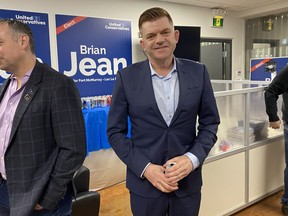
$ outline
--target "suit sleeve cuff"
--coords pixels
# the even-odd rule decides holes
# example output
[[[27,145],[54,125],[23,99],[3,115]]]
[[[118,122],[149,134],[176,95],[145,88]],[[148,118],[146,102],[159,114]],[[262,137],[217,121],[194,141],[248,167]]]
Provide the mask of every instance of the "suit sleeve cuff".
[[[193,165],[194,170],[199,167],[200,163],[198,158],[193,154],[190,152],[188,152],[184,154],[186,156],[190,159]]]
[[[144,173],[149,165],[152,163],[150,161],[145,167],[140,176],[143,180],[145,177],[144,178]]]

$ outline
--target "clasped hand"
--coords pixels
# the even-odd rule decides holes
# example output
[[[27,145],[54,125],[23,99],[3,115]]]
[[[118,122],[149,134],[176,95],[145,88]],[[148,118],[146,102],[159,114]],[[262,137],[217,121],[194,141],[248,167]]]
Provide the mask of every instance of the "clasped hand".
[[[188,157],[184,155],[185,156],[181,156],[173,158],[169,160],[162,166],[154,164],[150,164],[147,168],[144,173],[144,177],[155,187],[161,191],[167,193],[178,190],[178,182],[187,176],[193,169],[193,165],[191,161]],[[171,168],[167,170],[166,168],[171,162],[175,162],[175,165],[171,167]]]
[[[269,126],[274,129],[279,129],[281,125],[281,121],[279,120],[274,122],[269,122]]]

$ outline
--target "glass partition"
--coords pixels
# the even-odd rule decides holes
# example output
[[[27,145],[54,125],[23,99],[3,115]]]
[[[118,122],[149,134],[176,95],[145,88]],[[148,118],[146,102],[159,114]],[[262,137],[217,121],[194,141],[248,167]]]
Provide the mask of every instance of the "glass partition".
[[[264,94],[265,89],[269,82],[237,81],[239,82],[231,81],[219,81],[211,80],[213,87],[220,116],[220,120],[221,122],[217,133],[218,139],[211,151],[209,157],[220,155],[229,152],[254,145],[283,135],[283,128],[278,129],[276,130],[269,127],[268,117],[266,113]],[[281,119],[282,116],[281,111],[282,97],[279,97],[278,104],[278,114]]]
[[[244,120],[245,100],[245,95],[239,94],[238,95],[224,96],[216,97],[216,100],[220,116],[220,120],[221,122],[219,126],[217,134],[218,138],[217,142],[211,151],[209,155],[217,155],[217,154],[233,150],[244,146],[244,132],[242,124]]]
[[[258,92],[254,92],[250,93],[249,114],[249,121],[250,127],[254,130],[255,138],[255,142],[258,141],[262,141],[268,138],[272,138],[276,136],[284,134],[283,133],[283,126],[279,129],[273,129],[269,127],[269,123],[267,114],[266,113],[264,94],[264,91],[260,91]],[[281,107],[282,101],[282,97],[279,97],[278,104],[278,114],[281,120],[282,116]]]

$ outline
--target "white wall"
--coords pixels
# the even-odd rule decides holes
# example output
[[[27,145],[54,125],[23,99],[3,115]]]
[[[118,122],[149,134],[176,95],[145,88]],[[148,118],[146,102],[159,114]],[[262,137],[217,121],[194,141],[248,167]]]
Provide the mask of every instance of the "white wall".
[[[51,41],[51,54],[52,66],[57,69],[58,68],[56,43],[55,22],[54,15],[59,14],[95,17],[100,18],[106,18],[127,20],[131,20],[132,24],[132,52],[133,62],[141,60],[145,58],[139,45],[138,30],[138,18],[143,11],[151,7],[157,6],[165,8],[172,16],[175,25],[186,26],[201,26],[201,37],[210,38],[217,38],[232,39],[232,77],[234,77],[237,70],[244,71],[244,48],[244,40],[245,36],[244,27],[245,23],[243,18],[239,18],[232,12],[228,11],[228,15],[224,19],[224,27],[220,29],[211,27],[212,22],[211,9],[163,2],[147,1],[136,0],[132,1],[126,0],[118,1],[104,0],[106,1],[94,0],[63,0],[59,1],[53,0],[46,1],[32,0],[27,1],[17,0],[11,1],[1,1],[1,9],[5,9],[36,12],[49,13]],[[81,34],[89,34],[89,32],[81,32]]]

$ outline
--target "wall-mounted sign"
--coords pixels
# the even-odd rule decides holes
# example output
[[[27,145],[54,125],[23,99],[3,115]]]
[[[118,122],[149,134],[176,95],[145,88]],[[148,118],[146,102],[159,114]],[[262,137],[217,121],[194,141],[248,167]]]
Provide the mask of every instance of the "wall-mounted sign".
[[[221,28],[223,27],[224,18],[227,14],[228,13],[227,10],[220,8],[213,8],[212,11],[212,27]]]
[[[223,27],[223,23],[224,19],[223,16],[219,15],[217,15],[213,17],[213,27]]]
[[[264,18],[263,21],[263,31],[272,31],[273,29],[273,19],[271,18]]]
[[[0,18],[9,19],[19,20],[28,25],[31,29],[34,37],[35,49],[35,53],[37,57],[38,60],[45,63],[51,66],[50,48],[49,35],[49,31],[48,14],[42,13],[26,12],[22,11],[6,10],[1,10],[0,8]],[[4,82],[4,80],[8,78],[11,74],[3,70],[0,70],[0,84]]]
[[[59,71],[72,78],[78,87],[81,97],[112,94],[114,84],[116,77],[117,71],[127,66],[132,63],[132,50],[131,27],[131,22],[129,21],[109,19],[95,18],[79,16],[56,15],[56,26],[58,54],[58,59]]]

